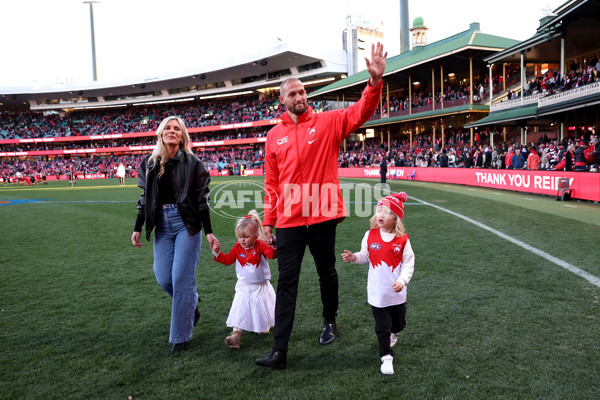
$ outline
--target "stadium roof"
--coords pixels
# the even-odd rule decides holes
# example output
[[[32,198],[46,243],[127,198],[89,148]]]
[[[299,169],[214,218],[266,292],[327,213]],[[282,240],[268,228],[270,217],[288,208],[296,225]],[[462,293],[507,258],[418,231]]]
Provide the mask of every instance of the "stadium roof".
[[[53,110],[75,108],[103,107],[148,102],[166,101],[219,94],[236,93],[279,86],[280,82],[286,78],[293,75],[306,81],[337,77],[347,72],[347,60],[345,50],[317,52],[310,47],[300,44],[290,45],[287,41],[282,43],[238,59],[227,60],[215,65],[193,69],[178,74],[118,82],[92,82],[82,85],[69,85],[38,87],[0,88],[0,102],[4,108],[30,108],[34,110]]]
[[[487,112],[490,106],[478,104],[466,104],[458,106],[441,109],[431,110],[425,112],[421,112],[394,117],[381,119],[374,119],[367,122],[362,126],[366,128],[373,126],[381,126],[403,122],[416,121],[434,117],[436,118],[450,116],[454,114],[465,112]]]
[[[537,110],[537,104],[533,104],[508,110],[495,112],[473,123],[464,125],[465,128],[478,127],[493,125],[514,125],[518,123],[517,121],[526,120],[531,118],[535,118]]]
[[[572,34],[577,36],[577,43],[573,43],[565,48],[565,60],[580,56],[584,49],[593,49],[597,47],[598,30],[598,22],[597,17],[600,13],[600,2],[596,0],[569,0],[554,11],[555,14],[542,18],[536,33],[530,38],[484,59],[488,62],[520,63],[521,53],[523,51],[525,63],[559,63],[561,59],[560,48],[561,38]],[[589,18],[592,16],[597,18]]]
[[[415,47],[410,51],[391,58],[387,60],[384,78],[393,75],[393,79],[386,79],[390,91],[395,91],[407,86],[408,79],[410,75],[413,81],[431,81],[431,68],[443,65],[445,71],[463,70],[468,68],[469,57],[481,58],[509,47],[516,45],[519,41],[496,36],[480,32],[480,25],[473,22],[468,30],[425,46]],[[364,86],[369,78],[368,72],[364,70],[311,93],[309,97],[321,97],[332,100],[342,91],[348,99],[358,99]]]

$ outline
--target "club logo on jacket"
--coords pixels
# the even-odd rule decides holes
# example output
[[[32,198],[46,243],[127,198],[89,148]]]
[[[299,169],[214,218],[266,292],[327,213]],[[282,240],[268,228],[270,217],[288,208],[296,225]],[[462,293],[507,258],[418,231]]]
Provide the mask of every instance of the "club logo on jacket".
[[[288,136],[284,136],[286,137],[283,137],[277,140],[277,144],[280,145],[284,144],[288,142]]]
[[[400,253],[402,250],[402,245],[399,245],[393,244],[393,252],[396,256],[396,254],[400,254]]]
[[[310,144],[317,140],[317,138],[315,138],[315,132],[316,128],[312,127],[314,128],[310,128],[308,132],[309,137],[308,144]]]
[[[381,249],[381,245],[378,243],[373,243],[368,247],[373,250],[377,250]]]

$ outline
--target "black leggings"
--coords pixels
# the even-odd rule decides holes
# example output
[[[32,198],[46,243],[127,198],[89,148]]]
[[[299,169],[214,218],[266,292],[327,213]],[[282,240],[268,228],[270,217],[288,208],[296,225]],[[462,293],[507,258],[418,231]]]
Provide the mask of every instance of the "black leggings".
[[[377,335],[379,344],[379,353],[381,357],[389,354],[394,355],[393,351],[390,346],[390,337],[391,333],[399,333],[406,327],[406,303],[398,305],[395,305],[383,308],[371,306],[373,315],[375,320],[375,331]]]

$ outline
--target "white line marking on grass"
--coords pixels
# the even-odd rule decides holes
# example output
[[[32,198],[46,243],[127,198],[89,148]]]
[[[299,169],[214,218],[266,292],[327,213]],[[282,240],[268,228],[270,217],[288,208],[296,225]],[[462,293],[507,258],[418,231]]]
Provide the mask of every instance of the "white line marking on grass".
[[[455,216],[488,231],[541,257],[575,274],[583,278],[598,287],[600,287],[600,278],[593,275],[575,266],[557,258],[543,251],[533,247],[519,240],[494,229],[486,225],[465,216],[441,207],[418,199],[410,195],[410,198],[437,209]]]

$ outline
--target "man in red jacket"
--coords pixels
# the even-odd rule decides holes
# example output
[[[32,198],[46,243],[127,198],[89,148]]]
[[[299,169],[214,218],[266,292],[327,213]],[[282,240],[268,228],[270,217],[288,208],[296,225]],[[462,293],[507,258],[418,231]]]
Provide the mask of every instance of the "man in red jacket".
[[[299,278],[302,259],[307,245],[312,255],[319,276],[324,323],[319,343],[323,345],[331,343],[336,337],[336,317],[338,305],[338,279],[335,267],[335,240],[336,226],[347,214],[340,191],[337,169],[337,160],[341,142],[362,125],[372,116],[379,102],[382,90],[382,80],[387,55],[381,43],[372,46],[371,59],[365,59],[370,78],[360,100],[347,109],[316,113],[307,105],[307,93],[302,83],[297,78],[290,78],[281,83],[279,100],[288,109],[281,117],[282,122],[268,132],[265,150],[265,212],[263,223],[267,243],[272,244],[272,229],[277,224],[277,240],[279,276],[276,297],[274,337],[273,348],[267,357],[255,360],[257,365],[278,368],[286,368],[288,344],[294,320]]]

